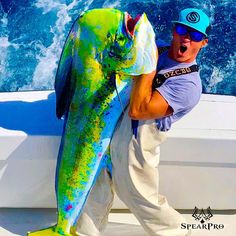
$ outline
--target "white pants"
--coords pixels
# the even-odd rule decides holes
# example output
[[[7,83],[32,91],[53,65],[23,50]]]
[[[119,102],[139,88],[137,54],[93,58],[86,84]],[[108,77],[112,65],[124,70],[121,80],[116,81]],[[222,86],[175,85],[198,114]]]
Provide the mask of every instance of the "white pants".
[[[99,236],[104,229],[108,220],[108,215],[113,201],[114,189],[121,200],[127,205],[130,210],[136,217],[147,233],[154,236],[185,236],[188,232],[180,227],[182,223],[186,223],[185,219],[179,213],[169,206],[167,201],[164,196],[159,195],[159,183],[158,168],[160,152],[160,145],[166,138],[166,133],[158,130],[153,120],[139,121],[138,134],[137,139],[133,136],[131,128],[131,121],[126,110],[125,115],[118,124],[111,143],[112,173],[112,180],[109,174],[104,168],[101,173],[96,183],[91,192],[82,215],[78,223],[77,231],[79,236]]]

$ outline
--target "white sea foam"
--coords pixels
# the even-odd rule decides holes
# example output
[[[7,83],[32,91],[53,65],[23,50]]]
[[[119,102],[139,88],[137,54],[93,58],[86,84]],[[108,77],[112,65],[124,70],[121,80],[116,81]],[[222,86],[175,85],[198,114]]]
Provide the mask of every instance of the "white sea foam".
[[[1,27],[6,27],[8,24],[7,14],[5,12],[3,16],[0,20],[1,24]]]
[[[0,37],[0,47],[2,48],[6,48],[10,45],[11,45],[9,41],[8,42],[8,37]]]
[[[33,76],[33,80],[31,84],[23,87],[22,86],[21,90],[32,89],[44,89],[53,88],[55,72],[57,67],[57,62],[60,57],[62,47],[64,43],[65,36],[64,33],[66,25],[71,22],[70,11],[77,7],[82,1],[75,0],[68,5],[62,4],[58,1],[46,0],[39,0],[34,4],[38,8],[42,8],[44,14],[52,10],[57,10],[57,18],[56,24],[52,27],[50,31],[54,36],[52,40],[53,42],[49,47],[45,48],[42,44],[38,43],[38,47],[40,48],[39,52],[36,56],[39,62],[35,69]],[[94,0],[89,0],[91,1],[84,2],[85,8],[82,10],[87,10],[93,1]]]
[[[3,81],[3,79],[6,75],[6,65],[7,53],[7,49],[10,44],[8,40],[8,37],[0,37],[0,80]]]
[[[20,45],[13,43],[12,44],[9,40],[8,36],[3,36],[5,37],[0,37],[0,88],[6,84],[8,81],[9,83],[9,79],[14,78],[13,75],[13,71],[11,70],[9,70],[9,60],[8,62],[9,51],[10,47],[15,47],[13,48],[18,49]],[[16,86],[14,86],[14,84],[18,84],[13,82],[11,87],[11,91],[15,91],[16,90]]]
[[[43,13],[45,14],[53,10],[57,10],[62,7],[65,7],[66,9],[66,4],[63,4],[57,1],[47,0],[39,0],[35,2],[34,6],[38,8],[42,8],[43,9]]]
[[[8,39],[8,35],[9,33],[7,28],[8,24],[7,12],[6,14],[3,10],[2,5],[0,5],[0,11],[3,12],[4,12],[0,22],[1,37],[0,38],[0,76],[1,84],[2,84],[4,79],[6,76],[6,70],[7,54],[8,48],[10,44],[9,40]]]
[[[222,81],[223,81],[224,78],[222,73],[219,68],[215,67],[213,67],[213,71],[210,78],[209,83],[206,88],[206,92],[209,93],[216,92],[217,84]]]
[[[33,83],[20,89],[47,89],[53,87],[54,79],[58,61],[60,57],[61,49],[64,43],[66,26],[71,22],[71,15],[75,16],[77,11],[86,11],[95,0],[75,0],[67,1],[71,4],[66,4],[64,0],[34,0],[34,6],[42,10],[44,15],[45,14],[51,11],[57,14],[57,20],[51,28],[50,32],[53,34],[52,43],[49,47],[45,47],[40,41],[32,41],[33,45],[37,49],[34,56],[38,62],[33,75]],[[14,69],[8,70],[9,63],[7,56],[18,51],[12,50],[12,46],[17,49],[22,46],[25,47],[26,45],[22,43],[17,45],[13,42],[23,42],[23,40],[16,39],[9,41],[8,34],[8,19],[6,12],[0,20],[0,29],[1,33],[0,44],[0,85],[10,78],[14,78]],[[235,54],[228,58],[227,67],[222,68],[217,64],[213,69],[213,73],[209,78],[205,78],[207,86],[206,90],[209,92],[217,91],[218,84],[225,78],[230,78],[235,79],[233,72],[235,65],[234,63],[235,59]],[[209,12],[214,27],[214,16],[217,12],[217,6],[224,6],[229,8],[233,1],[223,0],[214,5],[211,0],[201,1],[193,0],[191,2],[208,13]],[[103,7],[114,8],[121,7],[125,0],[106,0],[99,2]],[[166,2],[172,2],[172,0],[164,0],[159,3],[161,5]],[[140,0],[130,0],[127,2],[143,2]],[[28,53],[33,53],[31,49]],[[209,70],[212,70],[211,64]],[[229,15],[234,13],[228,12]]]
[[[113,1],[109,0],[106,0],[103,4],[103,6],[101,7],[106,8],[116,8],[121,6],[121,0],[117,0]]]
[[[38,55],[37,53],[36,58],[39,62],[35,69],[33,76],[33,82],[29,85],[25,86],[21,88],[22,90],[29,89],[42,89],[53,88],[54,78],[55,71],[57,67],[57,62],[59,59],[64,39],[64,34],[65,26],[72,20],[68,13],[72,9],[79,3],[75,0],[70,4],[68,6],[57,1],[45,0],[38,0],[35,4],[36,7],[43,9],[43,13],[46,13],[52,10],[57,10],[57,15],[58,19],[57,20],[55,26],[51,27],[50,31],[54,36],[52,40],[52,44],[47,48],[43,46],[39,41],[37,47],[40,49]]]
[[[215,67],[213,68],[213,72],[209,80],[209,82],[207,86],[206,87],[206,92],[212,93],[216,93],[217,91],[217,85],[225,79],[226,77],[229,78],[235,79],[234,72],[236,56],[236,53],[234,53],[234,54],[230,56],[228,62],[227,60],[227,65],[223,68],[219,68]]]
[[[4,81],[9,78],[7,78],[7,71],[9,75],[9,72],[7,70],[8,63],[7,58],[8,60],[8,50],[10,46],[14,47],[16,50],[19,46],[20,45],[13,43],[9,42],[9,40],[8,36],[2,36],[4,37],[0,37],[0,76],[1,84],[3,84],[3,80]]]
[[[10,49],[16,49],[16,50],[22,45],[20,44],[14,43],[13,41],[9,41],[9,27],[8,23],[9,23],[8,19],[8,15],[11,8],[7,10],[9,11],[8,12],[4,12],[4,11],[1,4],[0,5],[0,12],[3,13],[1,18],[0,21],[0,31],[1,35],[0,40],[0,88],[1,88],[7,84],[10,80],[14,82],[11,83],[11,91],[15,91],[17,88],[17,83],[13,81],[14,77],[13,72],[14,74],[13,70],[10,70],[9,67],[11,66],[9,58],[10,54],[11,54]]]

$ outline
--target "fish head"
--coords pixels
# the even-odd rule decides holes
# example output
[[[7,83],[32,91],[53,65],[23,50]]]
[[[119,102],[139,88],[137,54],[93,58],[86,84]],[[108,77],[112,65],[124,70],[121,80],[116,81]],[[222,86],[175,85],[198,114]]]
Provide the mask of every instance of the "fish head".
[[[136,24],[139,20],[141,16],[142,15],[138,15],[134,20],[128,13],[124,13],[124,18],[115,33],[114,41],[109,45],[108,50],[109,55],[111,58],[124,61],[134,45],[134,29]],[[108,34],[109,38],[110,34]]]
[[[155,38],[155,34],[151,24],[147,18],[145,13],[134,18],[131,17],[128,13],[124,13],[124,18],[114,35],[114,38],[110,42],[104,51],[103,64],[105,68],[110,68],[110,70],[120,74],[133,75],[138,75],[152,72],[156,67],[157,62],[157,58]],[[108,33],[107,38],[112,37],[112,34]]]

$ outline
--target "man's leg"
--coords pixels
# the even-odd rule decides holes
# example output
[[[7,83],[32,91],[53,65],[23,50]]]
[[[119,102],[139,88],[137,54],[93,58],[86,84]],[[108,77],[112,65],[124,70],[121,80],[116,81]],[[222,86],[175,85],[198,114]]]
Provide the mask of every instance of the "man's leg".
[[[112,206],[114,195],[112,187],[112,183],[110,175],[106,169],[102,169],[100,176],[98,178],[96,183],[92,189],[88,198],[86,204],[78,222],[77,229],[77,235],[82,236],[100,236],[100,234],[104,229],[108,221],[108,215]]]
[[[181,223],[187,222],[179,213],[169,206],[167,201],[164,196],[159,195],[159,182],[158,169],[160,149],[159,145],[166,139],[165,133],[158,131],[154,122],[152,121],[140,121],[139,123],[137,140],[132,134],[131,129],[131,123],[126,110],[126,112],[122,120],[118,125],[111,144],[111,155],[113,166],[113,181],[117,194],[120,198],[127,205],[149,235],[162,236],[183,236],[187,235],[186,230],[181,229]]]

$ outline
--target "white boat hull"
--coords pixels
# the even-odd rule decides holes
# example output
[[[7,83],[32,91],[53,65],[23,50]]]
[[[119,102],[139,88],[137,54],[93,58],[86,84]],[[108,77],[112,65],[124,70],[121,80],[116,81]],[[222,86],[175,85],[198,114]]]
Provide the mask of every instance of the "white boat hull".
[[[196,206],[201,209],[209,206],[213,209],[236,209],[236,98],[232,96],[216,95],[202,95],[200,102],[194,110],[180,121],[175,124],[169,134],[169,138],[162,146],[160,168],[160,193],[166,196],[170,204],[177,209],[192,209]],[[32,92],[0,93],[0,207],[9,207],[50,208],[56,207],[54,188],[54,181],[56,162],[63,122],[56,119],[55,114],[55,95],[53,91],[36,91]],[[116,197],[113,208],[126,208],[126,206]]]

